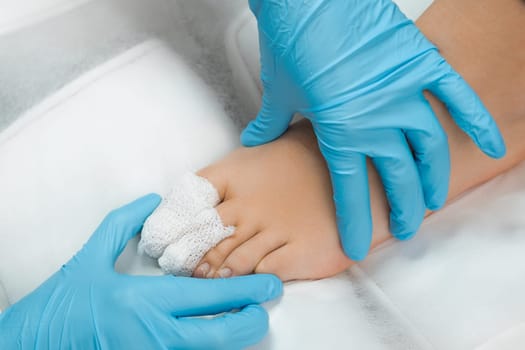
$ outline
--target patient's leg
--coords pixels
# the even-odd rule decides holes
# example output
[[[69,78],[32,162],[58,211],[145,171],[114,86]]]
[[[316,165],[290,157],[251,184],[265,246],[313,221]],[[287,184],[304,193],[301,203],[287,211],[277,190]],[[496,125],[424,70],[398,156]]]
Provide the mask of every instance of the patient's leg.
[[[200,171],[200,175],[210,180],[218,189],[222,200],[217,209],[225,224],[236,226],[236,232],[205,255],[194,275],[201,277],[224,277],[255,272],[276,274],[284,280],[321,278],[336,274],[352,264],[344,255],[339,244],[329,175],[309,124],[302,122],[293,127],[280,139],[270,144],[250,149],[240,148],[225,159]],[[432,106],[448,134],[451,151],[452,173],[449,200],[468,189],[481,183],[508,169],[525,157],[525,143],[522,139],[525,134],[525,33],[519,29],[525,21],[525,4],[520,0],[439,0],[418,20],[418,26],[441,49],[443,54],[476,90],[496,119],[507,142],[508,154],[503,160],[494,160],[484,156],[451,120],[444,107],[429,95]],[[388,206],[379,180],[373,169],[369,169],[374,230],[373,247],[388,238]]]

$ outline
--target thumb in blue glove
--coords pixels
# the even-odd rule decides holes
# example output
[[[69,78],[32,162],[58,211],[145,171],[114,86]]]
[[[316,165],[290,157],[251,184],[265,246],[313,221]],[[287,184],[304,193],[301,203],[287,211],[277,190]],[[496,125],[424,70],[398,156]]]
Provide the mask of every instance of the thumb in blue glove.
[[[262,339],[268,328],[268,315],[258,304],[279,296],[283,285],[275,276],[262,275],[224,280],[205,280],[167,276],[131,276],[118,274],[114,270],[115,262],[129,240],[139,232],[145,220],[161,201],[159,195],[148,195],[108,215],[80,252],[37,289],[0,315],[0,349],[176,349],[242,348],[254,344]],[[223,314],[212,318],[196,318],[193,316]],[[232,314],[232,309],[242,309]]]

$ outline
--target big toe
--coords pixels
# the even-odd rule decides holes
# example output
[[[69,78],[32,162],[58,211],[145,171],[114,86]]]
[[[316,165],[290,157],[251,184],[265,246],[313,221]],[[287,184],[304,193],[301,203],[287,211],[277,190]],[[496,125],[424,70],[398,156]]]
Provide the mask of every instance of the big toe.
[[[234,199],[231,199],[220,204],[216,209],[222,221],[225,226],[231,226],[235,227],[234,233],[230,236],[221,241],[204,255],[198,265],[193,275],[200,278],[225,277],[229,277],[233,274],[226,272],[229,270],[220,270],[223,264],[230,254],[247,241],[251,239],[258,233],[259,229],[256,218],[251,218],[246,209],[246,205]],[[219,270],[222,273],[219,275]]]

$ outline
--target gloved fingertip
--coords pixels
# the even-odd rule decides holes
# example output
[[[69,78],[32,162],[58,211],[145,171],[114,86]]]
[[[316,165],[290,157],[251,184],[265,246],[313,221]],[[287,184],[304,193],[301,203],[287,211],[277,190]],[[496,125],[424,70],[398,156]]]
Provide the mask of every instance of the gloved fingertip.
[[[370,249],[372,237],[371,216],[366,220],[352,220],[351,222],[347,222],[343,217],[338,220],[338,224],[343,251],[347,257],[354,261],[361,261],[365,259]]]
[[[253,129],[255,128],[251,122],[246,128],[242,131],[240,139],[243,146],[248,147],[252,147],[257,146],[263,143],[264,143],[260,138],[256,136],[257,132]]]
[[[282,282],[277,276],[273,275],[268,275],[269,281],[269,287],[268,285],[269,293],[268,292],[269,296],[270,299],[274,299],[282,295],[283,293],[283,284]]]
[[[257,314],[259,318],[261,318],[263,322],[264,328],[263,330],[265,334],[267,330],[269,325],[269,316],[266,310],[261,305],[257,304],[250,304],[246,306],[243,309],[246,313]]]
[[[363,261],[366,257],[368,254],[368,249],[364,250],[346,249],[344,249],[345,253],[351,260],[356,262]]]
[[[256,119],[249,123],[249,125],[245,128],[241,134],[241,142],[244,146],[249,147],[257,146],[271,142],[280,137],[286,130],[288,125],[287,121],[286,119],[282,125],[278,125],[278,119],[272,122],[266,123],[261,122]]]
[[[244,325],[246,326],[244,330],[248,333],[238,342],[243,343],[242,348],[258,343],[265,337],[269,330],[270,325],[270,321],[268,313],[262,306],[255,304],[245,306],[242,310],[242,312],[246,318],[249,318],[250,320],[245,319]],[[240,331],[241,332],[236,333],[240,335],[245,332]]]
[[[411,232],[407,232],[399,234],[393,234],[395,238],[401,241],[405,241],[409,240],[413,238],[417,232],[415,231],[409,231]]]
[[[430,194],[429,198],[425,195],[426,199],[425,200],[427,209],[432,210],[430,211],[435,211],[440,209],[445,205],[448,191],[448,187],[447,186],[447,191],[444,191],[444,193],[438,193],[434,192],[431,196]]]
[[[155,193],[150,193],[140,198],[133,203],[133,207],[134,209],[135,215],[141,216],[141,217],[145,215],[144,219],[152,213],[159,205],[162,200],[161,196]]]
[[[272,274],[254,274],[256,275],[238,277],[236,278],[243,279],[247,279],[253,281],[252,285],[255,289],[255,290],[259,291],[258,296],[256,299],[258,303],[269,301],[279,297],[283,294],[283,284],[281,280],[276,276]]]
[[[397,239],[403,241],[408,240],[415,236],[422,222],[424,215],[424,207],[421,214],[414,215],[411,222],[406,222],[408,221],[400,219],[392,216],[390,218],[390,230],[392,235]]]
[[[442,208],[443,206],[444,205],[437,202],[433,202],[435,203],[428,203],[426,208],[432,211],[436,211]]]
[[[258,17],[260,12],[261,6],[261,1],[259,0],[249,0],[249,6],[253,14],[257,17]]]
[[[472,139],[481,150],[487,155],[492,158],[498,159],[504,157],[506,153],[506,147],[505,142],[501,133],[497,125],[488,112],[487,112],[482,119],[486,120],[486,122],[473,128],[474,133],[473,131],[470,135]]]
[[[404,234],[398,235],[395,236],[396,239],[400,241],[407,241],[411,239],[415,236],[417,232],[413,231],[415,232],[409,232]]]
[[[152,204],[160,204],[162,198],[159,194],[155,193],[151,193],[149,194],[148,194],[141,198],[144,200]]]
[[[506,148],[505,144],[502,139],[501,141],[497,140],[499,141],[491,142],[488,146],[482,147],[482,149],[484,153],[492,158],[496,159],[500,159],[504,157],[506,153]]]

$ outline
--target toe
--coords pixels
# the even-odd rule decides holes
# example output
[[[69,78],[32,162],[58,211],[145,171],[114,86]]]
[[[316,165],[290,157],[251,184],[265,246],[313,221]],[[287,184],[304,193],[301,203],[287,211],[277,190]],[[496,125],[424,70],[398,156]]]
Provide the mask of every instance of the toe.
[[[222,241],[215,247],[208,252],[206,254],[201,260],[194,274],[194,277],[202,278],[209,277],[214,277],[229,256],[237,249],[247,241],[257,235],[257,231],[246,227],[238,227],[232,236],[228,237]]]
[[[204,278],[209,275],[213,276],[218,269],[233,250],[239,246],[250,237],[244,237],[243,232],[247,232],[236,228],[236,230],[233,235],[223,240],[215,247],[208,251],[198,264],[193,276],[199,278]]]
[[[288,281],[292,280],[296,276],[297,270],[296,265],[293,260],[293,249],[290,249],[290,245],[286,245],[282,247],[273,251],[267,255],[258,263],[254,269],[255,273],[264,274],[273,274],[279,277],[283,281]]]
[[[207,167],[198,171],[195,175],[202,177],[206,179],[214,186],[218,193],[221,203],[225,199],[228,188],[228,177],[224,173],[220,166],[216,164]]]
[[[213,276],[229,255],[238,247],[257,234],[258,228],[254,220],[246,220],[246,211],[242,204],[233,200],[228,200],[215,207],[222,221],[225,226],[234,226],[235,230],[233,234],[220,242],[219,244],[206,253],[199,263],[193,275],[194,277],[203,278],[209,276]]]
[[[319,279],[329,277],[337,274],[348,268],[352,262],[342,254],[332,254],[324,257],[324,259],[317,259],[315,264],[309,264],[313,259],[309,258],[313,252],[306,247],[294,243],[285,245],[265,256],[257,265],[254,269],[255,273],[268,274],[274,274],[284,281],[308,279]]]
[[[233,233],[234,227],[225,227],[221,222],[215,209],[211,208],[196,215],[194,224],[191,226],[191,230],[185,235],[178,240],[167,247],[158,261],[160,267],[167,273],[183,276],[191,276],[202,258],[208,251]]]
[[[232,200],[226,200],[221,203],[215,207],[224,225],[229,226],[233,226],[237,227],[243,222],[242,217],[243,210],[242,209],[243,205],[240,201]]]
[[[223,264],[215,272],[215,277],[226,277],[244,275],[253,273],[258,263],[268,254],[286,244],[286,239],[282,235],[275,231],[266,230],[257,234],[232,251],[225,260]]]

